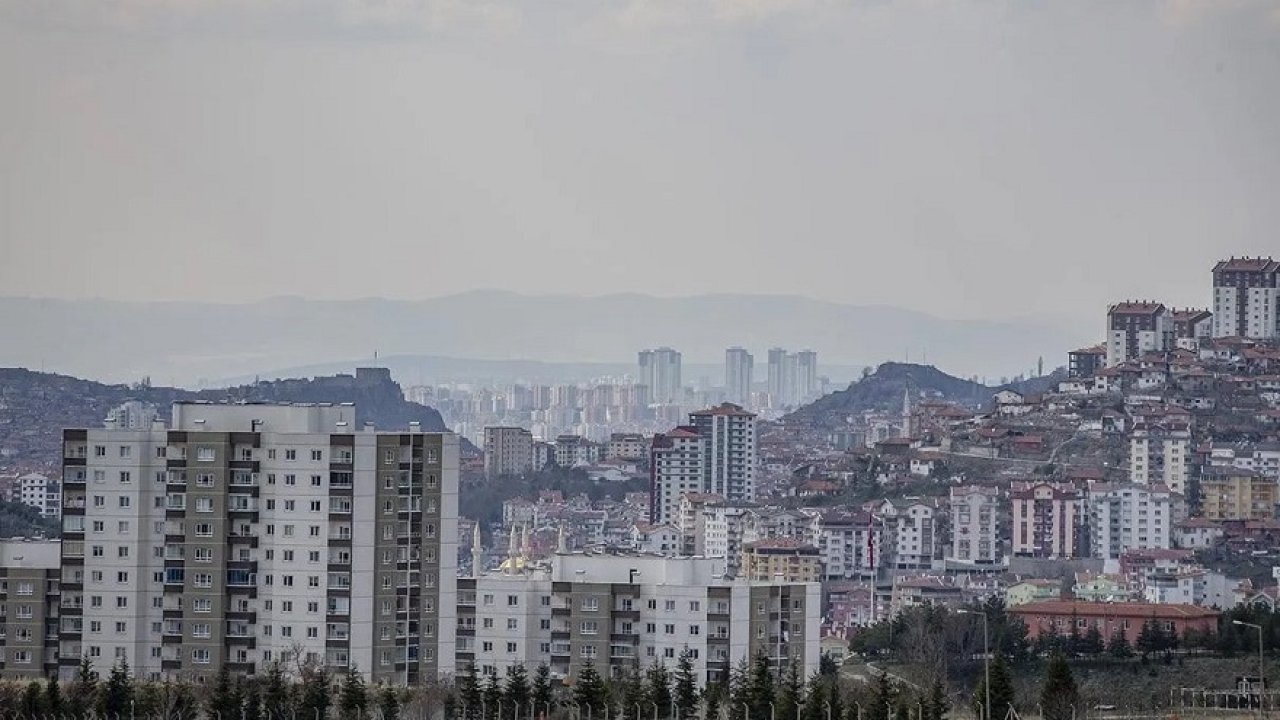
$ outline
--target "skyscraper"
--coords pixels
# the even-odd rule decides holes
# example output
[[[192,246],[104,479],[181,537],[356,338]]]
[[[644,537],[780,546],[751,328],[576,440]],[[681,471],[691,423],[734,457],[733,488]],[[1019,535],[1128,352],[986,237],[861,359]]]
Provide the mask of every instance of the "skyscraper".
[[[726,350],[725,361],[725,377],[726,399],[731,402],[745,406],[749,405],[751,397],[751,389],[753,378],[753,357],[749,352],[740,347],[733,347]]]
[[[72,677],[82,656],[104,665],[123,660],[143,679],[196,678],[210,683],[224,665],[237,674],[254,674],[275,661],[310,663],[336,670],[356,666],[369,681],[402,684],[431,680],[454,669],[459,439],[451,433],[383,432],[355,428],[355,406],[177,403],[170,427],[70,429],[63,432],[65,497],[62,554],[60,668],[63,678]]]
[[[675,521],[681,496],[687,493],[714,493],[731,502],[753,502],[755,497],[755,476],[758,459],[755,432],[755,415],[730,402],[718,406],[689,414],[689,424],[654,436],[651,448],[651,517],[654,522],[670,523]]]
[[[818,393],[817,366],[817,352],[810,350],[802,350],[796,354],[796,395],[795,402],[800,403],[806,403],[815,399]]]
[[[669,347],[661,347],[653,350],[643,350],[638,353],[639,382],[650,387],[650,400],[656,404],[673,404],[682,401],[681,353]]]

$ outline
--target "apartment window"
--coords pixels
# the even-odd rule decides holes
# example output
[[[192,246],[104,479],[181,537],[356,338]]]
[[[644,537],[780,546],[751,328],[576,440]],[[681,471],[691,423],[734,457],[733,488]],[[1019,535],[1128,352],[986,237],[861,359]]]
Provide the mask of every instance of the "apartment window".
[[[393,449],[387,449],[384,453],[384,464],[395,464],[397,461],[397,451]]]
[[[670,612],[675,611],[676,607],[676,601],[672,600],[665,600],[664,603],[664,610]]]
[[[689,608],[691,612],[700,612],[700,601],[689,601]]]
[[[204,599],[198,598],[192,600],[192,611],[198,613],[207,613],[212,611],[212,601],[209,599]]]
[[[318,629],[315,627],[306,627],[306,637],[309,639],[314,639],[318,638]]]
[[[675,624],[664,624],[664,634],[669,635],[673,635],[675,632]]]
[[[105,507],[105,496],[99,495],[93,495],[93,507]]]
[[[508,642],[506,647],[508,653],[517,653],[517,643],[512,642]]]
[[[208,588],[212,587],[212,575],[208,573],[198,573],[193,576],[193,583],[195,588]]]
[[[580,605],[581,610],[594,612],[598,610],[598,599],[593,597],[582,598]]]
[[[647,602],[647,608],[650,610],[656,610],[657,606],[657,602],[656,599],[649,599]]]
[[[283,560],[286,562],[292,562],[294,559],[294,550],[283,550]]]
[[[116,596],[116,607],[119,609],[123,609],[128,607],[128,596]]]
[[[126,571],[117,571],[117,582],[121,584],[127,584],[129,581],[129,573]]]
[[[515,618],[507,618],[507,630],[518,630],[518,620]]]
[[[192,661],[196,664],[209,664],[211,656],[210,650],[206,649],[198,648],[192,650]]]
[[[689,631],[691,635],[696,636],[700,634],[700,626],[696,624],[692,624],[694,625],[690,625]]]
[[[293,582],[293,575],[282,575],[282,584],[287,587],[292,587],[294,583]]]
[[[203,513],[213,512],[213,503],[212,498],[204,497],[198,497],[196,499],[194,508],[196,512],[205,512]]]
[[[100,633],[102,628],[101,621],[90,621],[89,625],[89,629],[91,633]]]
[[[130,548],[127,546],[122,546],[118,548],[118,558],[128,558],[130,554]]]
[[[207,623],[196,623],[191,625],[192,631],[192,636],[196,638],[207,638],[211,637],[211,626]]]
[[[93,470],[93,480],[95,484],[100,484],[105,482],[105,470]]]
[[[130,525],[129,521],[118,521],[118,533],[123,534],[127,534],[130,530]]]
[[[285,449],[285,461],[295,461],[297,456],[296,449]]]
[[[482,627],[485,629],[492,629],[494,626],[494,622],[493,618],[482,618]]]
[[[96,445],[94,448],[94,453],[95,457],[106,457],[106,447],[102,445]]]
[[[318,613],[319,607],[318,601],[309,601],[307,605],[307,613]]]
[[[540,630],[550,630],[551,626],[550,620],[545,618],[540,620]]]
[[[92,532],[99,533],[103,532],[105,528],[105,524],[104,521],[93,521],[91,524],[91,528]]]
[[[320,487],[322,484],[322,476],[314,473],[311,477],[311,485],[314,487]]]
[[[309,525],[309,537],[320,537],[320,525]]]
[[[320,560],[320,551],[309,551],[308,562],[314,563],[318,563]]]
[[[123,484],[131,484],[131,471],[119,471],[119,481]]]
[[[296,476],[292,474],[286,474],[284,484],[287,486],[292,486],[296,485]]]
[[[482,652],[492,652],[493,648],[493,643],[486,641],[482,643]]]
[[[280,633],[282,637],[292,637],[292,626],[280,626],[281,633]]]
[[[319,577],[317,576],[313,575],[308,577],[308,588],[320,588]]]
[[[595,621],[584,621],[581,623],[580,630],[581,634],[586,635],[594,635],[598,633],[598,623]]]
[[[193,558],[195,562],[212,562],[212,552],[211,548],[205,547],[198,547],[194,549]]]
[[[212,525],[209,523],[197,523],[195,526],[195,535],[198,537],[213,537]]]
[[[512,607],[518,606],[519,602],[519,599],[517,595],[508,595],[507,600],[507,606]]]
[[[198,447],[197,450],[196,460],[199,462],[213,462],[216,458],[216,452],[214,448],[210,447]]]
[[[310,501],[310,512],[317,512],[321,511],[321,502],[317,500]]]
[[[669,659],[675,657],[675,652],[674,648],[663,648],[663,657]]]
[[[103,606],[102,597],[96,595],[90,597],[90,608],[100,608]]]
[[[292,537],[294,534],[294,526],[290,524],[283,525],[283,535],[286,537]]]
[[[322,450],[317,449],[313,449],[310,453],[312,461],[322,461],[323,457]]]

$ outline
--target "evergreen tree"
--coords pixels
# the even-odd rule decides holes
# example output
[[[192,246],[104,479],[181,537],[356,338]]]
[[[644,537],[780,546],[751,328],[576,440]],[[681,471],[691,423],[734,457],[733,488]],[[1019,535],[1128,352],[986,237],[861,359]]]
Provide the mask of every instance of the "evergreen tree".
[[[752,718],[759,718],[768,717],[770,712],[770,703],[774,702],[775,698],[774,676],[767,656],[762,650],[756,657],[750,671],[748,690],[748,704],[750,708]]]
[[[224,663],[219,670],[215,683],[206,701],[206,715],[213,720],[239,720],[240,714],[240,704],[233,686],[228,666]]]
[[[670,712],[673,700],[671,690],[671,677],[665,666],[655,661],[645,673],[646,699],[647,703],[656,703],[662,716],[667,716]]]
[[[949,709],[949,704],[942,678],[937,678],[931,687],[929,695],[922,707],[922,720],[946,720]]]
[[[97,706],[99,689],[96,674],[93,669],[90,658],[86,656],[81,659],[77,673],[77,678],[72,686],[69,695],[71,709],[76,718],[83,718]]]
[[[520,663],[508,669],[504,694],[505,700],[504,704],[519,708],[520,716],[527,717],[531,696],[531,690],[527,671]]]
[[[1014,690],[1009,672],[1002,656],[997,654],[991,662],[990,669],[990,705],[989,713],[984,716],[992,720],[1004,720],[1014,703]],[[980,707],[984,713],[989,712],[985,707],[987,699],[985,675],[980,680],[973,697],[975,716],[985,717],[978,712]]]
[[[833,676],[837,674],[839,670],[839,666],[830,653],[823,652],[820,657],[819,670],[819,674],[826,676]]]
[[[482,692],[477,676],[477,669],[474,662],[469,662],[464,672],[458,681],[458,695],[463,707],[464,717],[468,720],[478,720],[481,716],[482,704],[481,706]]]
[[[40,682],[34,680],[27,684],[23,692],[21,703],[21,714],[29,718],[35,718],[42,714],[45,709],[44,696],[44,689]]]
[[[251,681],[246,682],[242,682],[240,686],[240,695],[242,699],[242,704],[243,710],[242,714],[243,720],[263,720],[263,711],[262,694],[258,683]]]
[[[600,674],[596,671],[592,662],[588,660],[579,672],[573,687],[573,699],[582,709],[584,716],[588,707],[593,709],[592,716],[599,714],[603,718],[603,710],[608,702],[608,691]]]
[[[353,664],[349,664],[346,674],[344,675],[339,697],[339,712],[342,720],[357,720],[363,716],[368,705],[368,695],[366,686],[362,676]]]
[[[868,706],[867,711],[863,716],[864,720],[895,720],[895,708],[897,704],[897,693],[887,673],[881,672],[876,677],[872,684],[872,699]]]
[[[46,710],[50,715],[57,717],[61,715],[63,711],[63,704],[60,685],[56,677],[52,676],[47,679],[44,692],[45,697],[44,702]]]
[[[329,672],[323,667],[304,667],[297,705],[299,720],[326,720],[331,702],[331,688]]]
[[[1069,632],[1063,644],[1065,646],[1060,650],[1070,657],[1074,657],[1083,653],[1083,641],[1078,629],[1078,619],[1073,611],[1070,623]]]
[[[618,683],[621,707],[620,718],[631,718],[635,716],[637,706],[641,709],[640,717],[649,717],[649,710],[646,699],[646,689],[645,684],[637,668],[632,667],[627,670]]]
[[[730,672],[727,702],[729,706],[729,712],[730,720],[744,720],[744,708],[751,702],[751,666],[746,659],[742,657]]]
[[[381,720],[398,720],[400,711],[400,703],[398,694],[395,688],[390,685],[384,685],[379,693],[378,702]],[[468,706],[468,713],[472,709]]]
[[[1118,625],[1112,634],[1107,646],[1107,651],[1113,658],[1120,659],[1126,659],[1132,657],[1133,650],[1128,641],[1124,629]]]
[[[128,713],[133,696],[133,687],[127,663],[122,661],[114,664],[103,687],[99,704],[101,714],[105,716],[123,715]]]
[[[698,683],[689,649],[685,648],[680,654],[674,677],[674,700],[681,718],[691,718],[696,717],[698,698]]]
[[[263,712],[267,720],[284,720],[289,717],[291,709],[290,687],[286,681],[283,671],[279,661],[274,661],[268,667],[262,697]]]
[[[546,708],[552,703],[552,691],[549,666],[545,663],[540,664],[535,673],[532,684],[532,695],[538,712],[547,712]]]
[[[1101,654],[1105,648],[1105,643],[1100,630],[1096,624],[1091,624],[1086,633],[1082,636],[1081,641],[1080,650],[1081,654],[1091,657],[1095,657]]]
[[[501,685],[495,673],[487,676],[486,682],[483,691],[484,708],[488,718],[499,720],[503,717],[502,708],[504,698]]]
[[[798,662],[790,661],[780,684],[776,709],[776,717],[780,720],[798,720],[798,707],[804,697],[804,688],[802,679],[799,674]]]
[[[1161,643],[1159,626],[1154,619],[1143,622],[1136,644],[1138,651],[1142,653],[1142,657],[1145,659],[1153,652],[1158,651]]]
[[[704,716],[705,720],[720,720],[722,704],[724,701],[727,690],[724,682],[708,683],[703,693]]]
[[[1051,658],[1041,692],[1040,701],[1044,720],[1073,720],[1075,706],[1079,704],[1079,694],[1073,675],[1065,657],[1059,653]]]

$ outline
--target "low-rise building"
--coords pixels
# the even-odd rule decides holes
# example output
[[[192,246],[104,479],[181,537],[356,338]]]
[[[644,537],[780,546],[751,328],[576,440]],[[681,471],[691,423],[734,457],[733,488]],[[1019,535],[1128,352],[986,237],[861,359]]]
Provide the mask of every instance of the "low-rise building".
[[[1028,579],[1010,585],[1006,590],[1005,597],[1005,603],[1007,607],[1048,600],[1060,599],[1062,594],[1062,581],[1055,579]]]
[[[1011,608],[1007,612],[1023,621],[1027,627],[1029,639],[1034,640],[1045,634],[1068,635],[1074,622],[1077,632],[1082,634],[1090,627],[1096,627],[1104,638],[1110,638],[1117,632],[1122,632],[1130,644],[1135,644],[1144,624],[1152,619],[1159,623],[1164,631],[1175,633],[1182,638],[1188,630],[1203,633],[1216,633],[1219,611],[1187,604],[1156,604],[1141,602],[1044,601],[1026,604]]]

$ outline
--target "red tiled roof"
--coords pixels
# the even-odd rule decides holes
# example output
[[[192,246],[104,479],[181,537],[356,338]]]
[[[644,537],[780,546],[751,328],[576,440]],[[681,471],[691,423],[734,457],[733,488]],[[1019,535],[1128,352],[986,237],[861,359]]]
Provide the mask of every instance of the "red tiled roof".
[[[1049,600],[1028,603],[1008,608],[1008,612],[1020,615],[1074,615],[1084,617],[1109,616],[1148,617],[1160,619],[1190,618],[1214,618],[1220,614],[1217,610],[1188,604],[1161,604],[1133,602],[1121,603],[1058,600]]]

